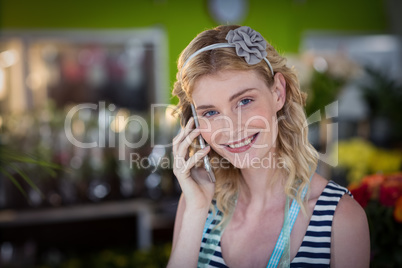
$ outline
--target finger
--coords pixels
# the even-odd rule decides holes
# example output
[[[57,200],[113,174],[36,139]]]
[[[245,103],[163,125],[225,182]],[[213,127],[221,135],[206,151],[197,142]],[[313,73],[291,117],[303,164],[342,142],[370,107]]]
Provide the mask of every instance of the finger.
[[[191,117],[188,121],[185,127],[180,129],[179,135],[178,133],[176,137],[174,137],[172,145],[173,152],[177,151],[177,148],[182,140],[187,136],[186,132],[188,132],[189,126],[193,124],[194,119]]]
[[[174,161],[173,170],[175,174],[176,175],[185,173],[187,169],[187,162],[184,157],[176,155],[174,158]]]
[[[184,154],[183,153],[183,151],[186,151],[195,138],[200,134],[200,129],[196,128],[197,129],[190,129],[185,138],[179,141],[176,141],[175,145],[174,143],[173,146],[173,152],[177,154],[178,153]]]
[[[187,137],[188,139],[183,140],[179,145],[174,146],[173,149],[174,160],[176,164],[175,165],[178,169],[182,169],[185,164],[185,163],[189,157],[188,158],[189,151],[188,149],[194,139],[199,135],[200,135],[200,130],[198,129],[193,129]]]
[[[193,168],[196,164],[198,162],[204,158],[209,152],[210,150],[210,146],[206,146],[205,148],[198,151],[191,157],[188,160],[186,164],[186,169],[189,169]]]
[[[200,130],[198,129],[194,129],[181,143],[179,143],[177,148],[176,149],[176,154],[178,154],[184,156],[188,153],[188,149],[196,137],[200,135]]]
[[[181,129],[179,133],[173,140],[173,148],[177,147],[180,142],[184,140],[189,133],[193,130],[194,126],[194,119],[195,118],[191,117],[184,128],[181,128]]]
[[[174,138],[174,141],[178,141],[179,142],[183,140],[194,127],[194,119],[195,118],[191,117],[184,128],[181,128],[181,130],[178,135]]]
[[[187,160],[183,156],[179,154],[174,156],[174,170],[179,172],[183,174],[184,173],[189,172],[189,171],[195,164],[198,161],[207,154],[210,150],[209,146],[208,146],[203,149],[198,151],[191,157]]]

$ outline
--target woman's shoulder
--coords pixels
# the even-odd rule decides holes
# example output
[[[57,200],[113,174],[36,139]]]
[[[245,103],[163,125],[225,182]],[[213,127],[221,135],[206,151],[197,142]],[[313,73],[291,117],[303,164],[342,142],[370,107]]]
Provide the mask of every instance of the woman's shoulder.
[[[369,228],[366,214],[363,208],[348,194],[344,194],[339,201],[336,207],[332,223],[331,242],[331,267],[369,267],[370,243],[370,239]]]
[[[312,177],[310,185],[310,196],[309,200],[313,199],[314,200],[318,199],[323,193],[324,192],[333,190],[337,191],[342,194],[346,193],[350,194],[349,190],[347,188],[340,185],[333,181],[327,179],[316,173]]]
[[[309,203],[315,204],[320,197],[326,193],[331,195],[333,197],[333,201],[337,201],[338,203],[336,207],[334,217],[341,219],[344,217],[349,217],[351,213],[353,217],[365,217],[365,213],[361,206],[354,200],[347,188],[341,186],[334,182],[327,179],[316,173],[315,173],[312,178],[310,185]],[[338,198],[334,197],[338,195]],[[336,195],[333,194],[336,193]]]
[[[332,247],[336,247],[333,250],[338,253],[338,255],[343,255],[347,253],[339,254],[341,250],[345,250],[342,245],[348,244],[351,245],[357,242],[360,246],[364,243],[367,251],[370,243],[369,238],[369,231],[367,217],[365,211],[360,205],[352,196],[348,194],[348,190],[344,187],[340,186],[333,182],[329,183],[329,181],[318,174],[314,174],[311,184],[311,198],[317,200],[321,195],[325,188],[330,188],[330,193],[337,190],[341,195],[338,203],[336,206],[333,218],[332,227]]]
[[[321,195],[325,195],[325,201],[333,198],[339,201],[336,205],[332,220],[331,229],[331,267],[368,267],[370,248],[370,241],[368,224],[366,215],[363,209],[348,193],[347,189],[335,183],[330,181],[316,173],[312,177],[310,185],[309,206],[312,211]],[[324,191],[327,195],[323,194]]]
[[[310,200],[317,200],[320,196],[326,187],[329,181],[317,173],[314,173],[310,183]]]
[[[337,214],[343,214],[348,211],[343,210],[357,210],[364,213],[364,211],[361,207],[348,193],[351,193],[345,187],[341,186],[334,182],[327,179],[316,173],[315,173],[312,178],[310,185],[310,195],[309,200],[318,200],[321,195],[327,190],[324,189],[328,188],[331,190],[336,190],[343,194],[340,199],[337,208],[336,207]]]

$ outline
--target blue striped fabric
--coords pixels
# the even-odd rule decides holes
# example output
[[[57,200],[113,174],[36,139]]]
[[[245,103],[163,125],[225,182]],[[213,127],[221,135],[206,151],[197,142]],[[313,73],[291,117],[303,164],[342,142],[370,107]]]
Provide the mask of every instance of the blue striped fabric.
[[[277,241],[274,249],[271,255],[267,268],[273,268],[277,267],[280,262],[282,255],[286,252],[287,256],[289,256],[290,248],[290,234],[297,217],[300,210],[300,205],[296,202],[292,202],[291,206],[288,212],[287,221],[284,222],[280,235]],[[307,186],[302,190],[301,199],[305,199],[304,198],[307,192]],[[288,206],[289,198],[287,198],[286,206]],[[286,260],[288,264],[290,262],[289,257]],[[286,265],[283,261],[282,265]],[[285,216],[286,214],[286,208],[285,210]],[[286,246],[286,250],[285,249]]]
[[[346,193],[350,195],[352,194],[345,188],[340,186],[332,181],[330,181],[320,196],[315,206],[314,211],[304,238],[297,254],[289,267],[330,267],[331,230],[333,217],[336,207],[341,197]]]
[[[319,198],[314,208],[313,214],[301,245],[298,252],[289,267],[329,267],[330,263],[331,231],[332,221],[335,209],[341,197],[346,193],[352,195],[348,190],[332,181],[330,181],[325,188]],[[219,210],[216,216],[212,218],[212,213],[210,213],[204,228],[204,233],[201,245],[198,267],[214,267],[227,268],[221,252],[220,238],[220,232],[213,228],[220,220],[222,215]],[[206,244],[207,238],[217,243],[208,252],[209,248],[203,248],[210,246]],[[205,255],[206,251],[211,254],[213,250],[213,254]]]

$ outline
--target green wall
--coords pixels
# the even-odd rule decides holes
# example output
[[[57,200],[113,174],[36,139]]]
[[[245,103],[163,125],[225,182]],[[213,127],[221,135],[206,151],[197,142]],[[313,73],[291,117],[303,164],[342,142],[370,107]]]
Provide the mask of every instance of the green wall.
[[[0,0],[0,29],[100,29],[146,27],[158,25],[166,29],[169,40],[169,72],[170,86],[173,82],[176,70],[176,60],[181,51],[198,32],[217,25],[208,13],[207,0],[96,0]],[[242,24],[250,26],[257,30],[281,52],[297,52],[303,31],[308,30],[364,31],[380,33],[387,32],[388,24],[385,12],[385,0],[249,0],[249,11],[245,20]]]

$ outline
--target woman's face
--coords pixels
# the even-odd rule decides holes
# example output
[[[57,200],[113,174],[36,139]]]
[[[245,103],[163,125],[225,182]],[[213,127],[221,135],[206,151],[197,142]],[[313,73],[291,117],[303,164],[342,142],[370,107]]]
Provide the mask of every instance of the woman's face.
[[[192,96],[200,123],[201,135],[205,140],[218,154],[227,159],[237,168],[246,168],[270,165],[274,158],[275,147],[277,135],[277,111],[281,109],[283,105],[286,85],[281,74],[275,75],[275,82],[269,89],[264,80],[254,71],[221,71],[216,74],[201,77],[195,84]]]

